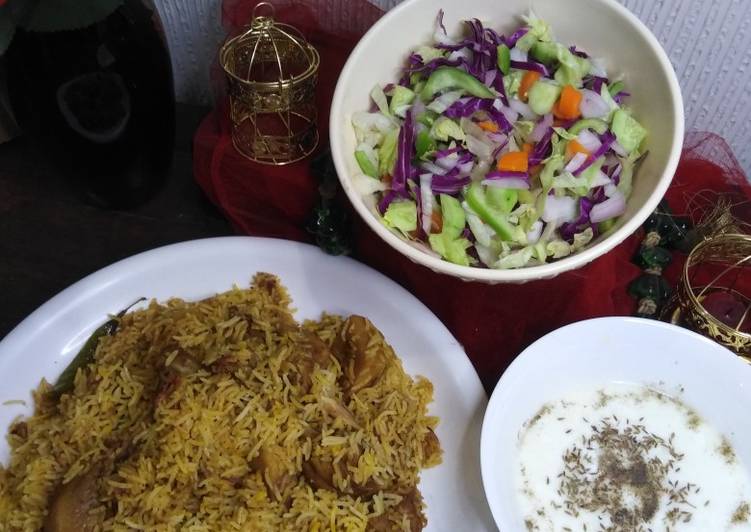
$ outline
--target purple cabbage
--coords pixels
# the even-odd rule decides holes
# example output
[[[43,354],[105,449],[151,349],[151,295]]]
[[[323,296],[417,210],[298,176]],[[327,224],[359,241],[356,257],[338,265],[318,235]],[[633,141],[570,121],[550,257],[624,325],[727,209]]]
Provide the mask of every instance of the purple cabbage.
[[[576,169],[571,173],[575,176],[578,176],[591,166],[596,160],[605,155],[615,141],[615,137],[609,130],[600,138],[602,145]]]
[[[526,172],[521,172],[498,170],[493,170],[486,175],[484,179],[488,180],[513,179],[521,179],[528,180],[530,175]]]
[[[509,37],[505,39],[505,43],[509,48],[513,48],[516,44],[518,40],[528,33],[529,29],[530,28],[524,27],[519,29],[515,32]]]
[[[571,222],[565,223],[559,228],[560,234],[562,238],[570,243],[573,242],[574,235],[583,231],[591,226],[590,216],[590,212],[594,204],[592,200],[586,197],[582,197],[580,200],[579,209],[579,217],[575,220]]]
[[[627,97],[631,96],[631,94],[625,91],[619,91],[613,98],[613,99],[616,103],[620,105]]]
[[[510,63],[512,68],[524,70],[533,71],[540,73],[543,77],[549,77],[549,72],[547,68],[541,63],[534,61],[528,61],[524,62],[520,61],[513,61],[513,59]]]
[[[619,184],[622,170],[622,165],[618,163],[610,176],[614,184],[617,185]]]
[[[472,179],[468,176],[458,178],[447,175],[432,175],[431,188],[435,194],[448,194],[453,195],[459,193],[463,187],[469,185]]]
[[[444,12],[442,9],[439,9],[438,16],[437,14],[436,24],[440,27],[444,34],[445,35],[447,35],[447,31],[445,26],[443,22]]]
[[[485,111],[499,126],[501,130],[507,133],[513,129],[513,127],[504,114],[493,107],[493,100],[487,99],[481,99],[472,97],[463,101],[459,100],[447,108],[443,114],[449,118],[456,119],[463,117],[470,117],[476,112],[481,111]]]
[[[603,85],[607,86],[609,82],[607,78],[605,78],[598,76],[592,76],[592,90],[598,94],[601,94],[601,92]]]
[[[405,193],[407,179],[411,177],[413,173],[412,163],[411,163],[414,153],[414,140],[415,133],[414,122],[411,109],[409,109],[406,114],[405,120],[399,132],[397,144],[397,157],[391,185],[392,189],[400,193]]]
[[[579,57],[587,59],[590,56],[585,52],[577,49],[575,45],[572,45],[569,49],[572,54]]]
[[[554,133],[554,128],[550,126],[539,142],[537,142],[529,158],[529,165],[534,166],[539,164],[548,157],[552,149],[552,136]]]
[[[508,137],[493,151],[492,155],[493,159],[497,159],[503,149],[507,146],[509,141]]]
[[[600,203],[606,200],[607,196],[605,193],[605,186],[599,186],[592,189],[591,194],[592,203],[596,204]]]
[[[410,74],[415,73],[420,73],[429,74],[441,66],[460,67],[467,62],[461,59],[451,60],[441,57],[432,60],[424,64],[422,63],[408,66],[405,72]]]
[[[413,180],[411,178],[408,182],[408,186],[410,191],[414,198],[416,203],[417,223],[417,237],[420,241],[425,239],[425,232],[422,226],[422,200],[420,188],[420,185]]]
[[[378,204],[378,209],[382,216],[384,215],[388,208],[390,204],[394,201],[398,199],[409,199],[410,197],[406,190],[399,192],[392,189],[385,192],[382,196]]]

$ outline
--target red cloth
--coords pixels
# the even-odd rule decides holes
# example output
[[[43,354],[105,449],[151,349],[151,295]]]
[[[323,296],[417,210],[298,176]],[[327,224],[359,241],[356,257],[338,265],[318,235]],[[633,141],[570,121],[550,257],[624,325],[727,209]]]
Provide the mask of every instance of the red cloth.
[[[641,271],[631,261],[642,236],[635,235],[606,255],[585,267],[550,280],[532,282],[522,285],[489,285],[462,281],[435,273],[404,258],[370,231],[353,212],[355,243],[354,257],[382,272],[401,284],[430,308],[463,345],[489,391],[513,358],[539,337],[563,325],[597,316],[633,314],[635,303],[627,293],[627,286]],[[194,138],[194,175],[210,199],[219,206],[240,233],[311,241],[302,227],[317,198],[317,183],[308,171],[309,160],[281,168],[254,164],[237,154],[231,143],[225,102],[204,120]],[[347,26],[353,29],[348,33],[319,21],[330,20],[331,0],[277,4],[277,19],[300,28],[321,53],[321,68],[317,96],[320,113],[319,125],[323,145],[328,133],[328,110],[338,74],[358,37],[381,13],[365,0],[343,0],[358,19]],[[701,190],[724,191],[746,199],[751,198],[751,188],[727,145],[717,136],[695,134],[688,137],[682,160],[667,198],[674,211],[683,212],[689,199]],[[248,20],[255,1],[226,0],[223,11],[225,23],[231,28]],[[677,258],[665,274],[675,284],[683,261],[676,252]]]

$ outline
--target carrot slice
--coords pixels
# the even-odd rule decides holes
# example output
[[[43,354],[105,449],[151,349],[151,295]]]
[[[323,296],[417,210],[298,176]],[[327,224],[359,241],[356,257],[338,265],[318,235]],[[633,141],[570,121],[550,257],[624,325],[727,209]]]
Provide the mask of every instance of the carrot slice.
[[[521,151],[509,152],[501,156],[498,162],[497,168],[501,171],[526,172],[528,171],[528,153]]]
[[[533,71],[527,71],[522,78],[519,89],[518,93],[519,97],[522,101],[527,101],[528,93],[529,89],[540,79],[541,75],[539,72]]]
[[[585,148],[578,140],[574,139],[568,142],[566,146],[566,158],[570,159],[574,157],[577,153],[581,153],[587,155],[587,156],[591,155],[590,151]]]
[[[533,144],[529,143],[524,143],[522,147],[522,151],[528,154],[528,155],[532,152],[534,147]]]
[[[487,121],[482,121],[477,123],[477,124],[480,128],[484,130],[492,133],[496,133],[499,131],[499,127],[495,122],[490,120],[485,120]]]
[[[580,109],[580,105],[582,98],[582,93],[571,85],[567,85],[563,87],[560,98],[553,108],[553,113],[558,119],[569,120],[577,118],[581,115]]]
[[[431,216],[431,224],[430,228],[431,234],[441,234],[443,225],[442,215],[440,211],[433,209]]]

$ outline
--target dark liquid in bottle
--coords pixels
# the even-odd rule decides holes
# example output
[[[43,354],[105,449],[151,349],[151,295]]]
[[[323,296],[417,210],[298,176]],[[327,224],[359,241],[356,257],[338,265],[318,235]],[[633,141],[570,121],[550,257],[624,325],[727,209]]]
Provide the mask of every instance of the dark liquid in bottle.
[[[7,54],[9,91],[13,110],[21,127],[79,187],[89,201],[108,208],[128,208],[142,203],[151,197],[163,183],[171,163],[174,138],[174,96],[170,60],[160,29],[156,13],[138,0],[125,0],[122,6],[101,22],[78,30],[41,33],[19,30]]]

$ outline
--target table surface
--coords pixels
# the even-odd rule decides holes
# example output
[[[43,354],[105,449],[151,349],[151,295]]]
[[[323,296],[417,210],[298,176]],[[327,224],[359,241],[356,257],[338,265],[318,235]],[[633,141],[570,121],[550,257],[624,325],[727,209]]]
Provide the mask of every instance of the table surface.
[[[2,338],[30,313],[61,290],[96,270],[129,256],[167,244],[200,238],[235,234],[229,224],[208,201],[193,180],[191,150],[193,133],[208,109],[196,106],[178,105],[174,160],[165,185],[155,197],[139,208],[126,211],[106,210],[85,204],[57,169],[24,138],[18,138],[0,145],[0,278],[0,338]]]

